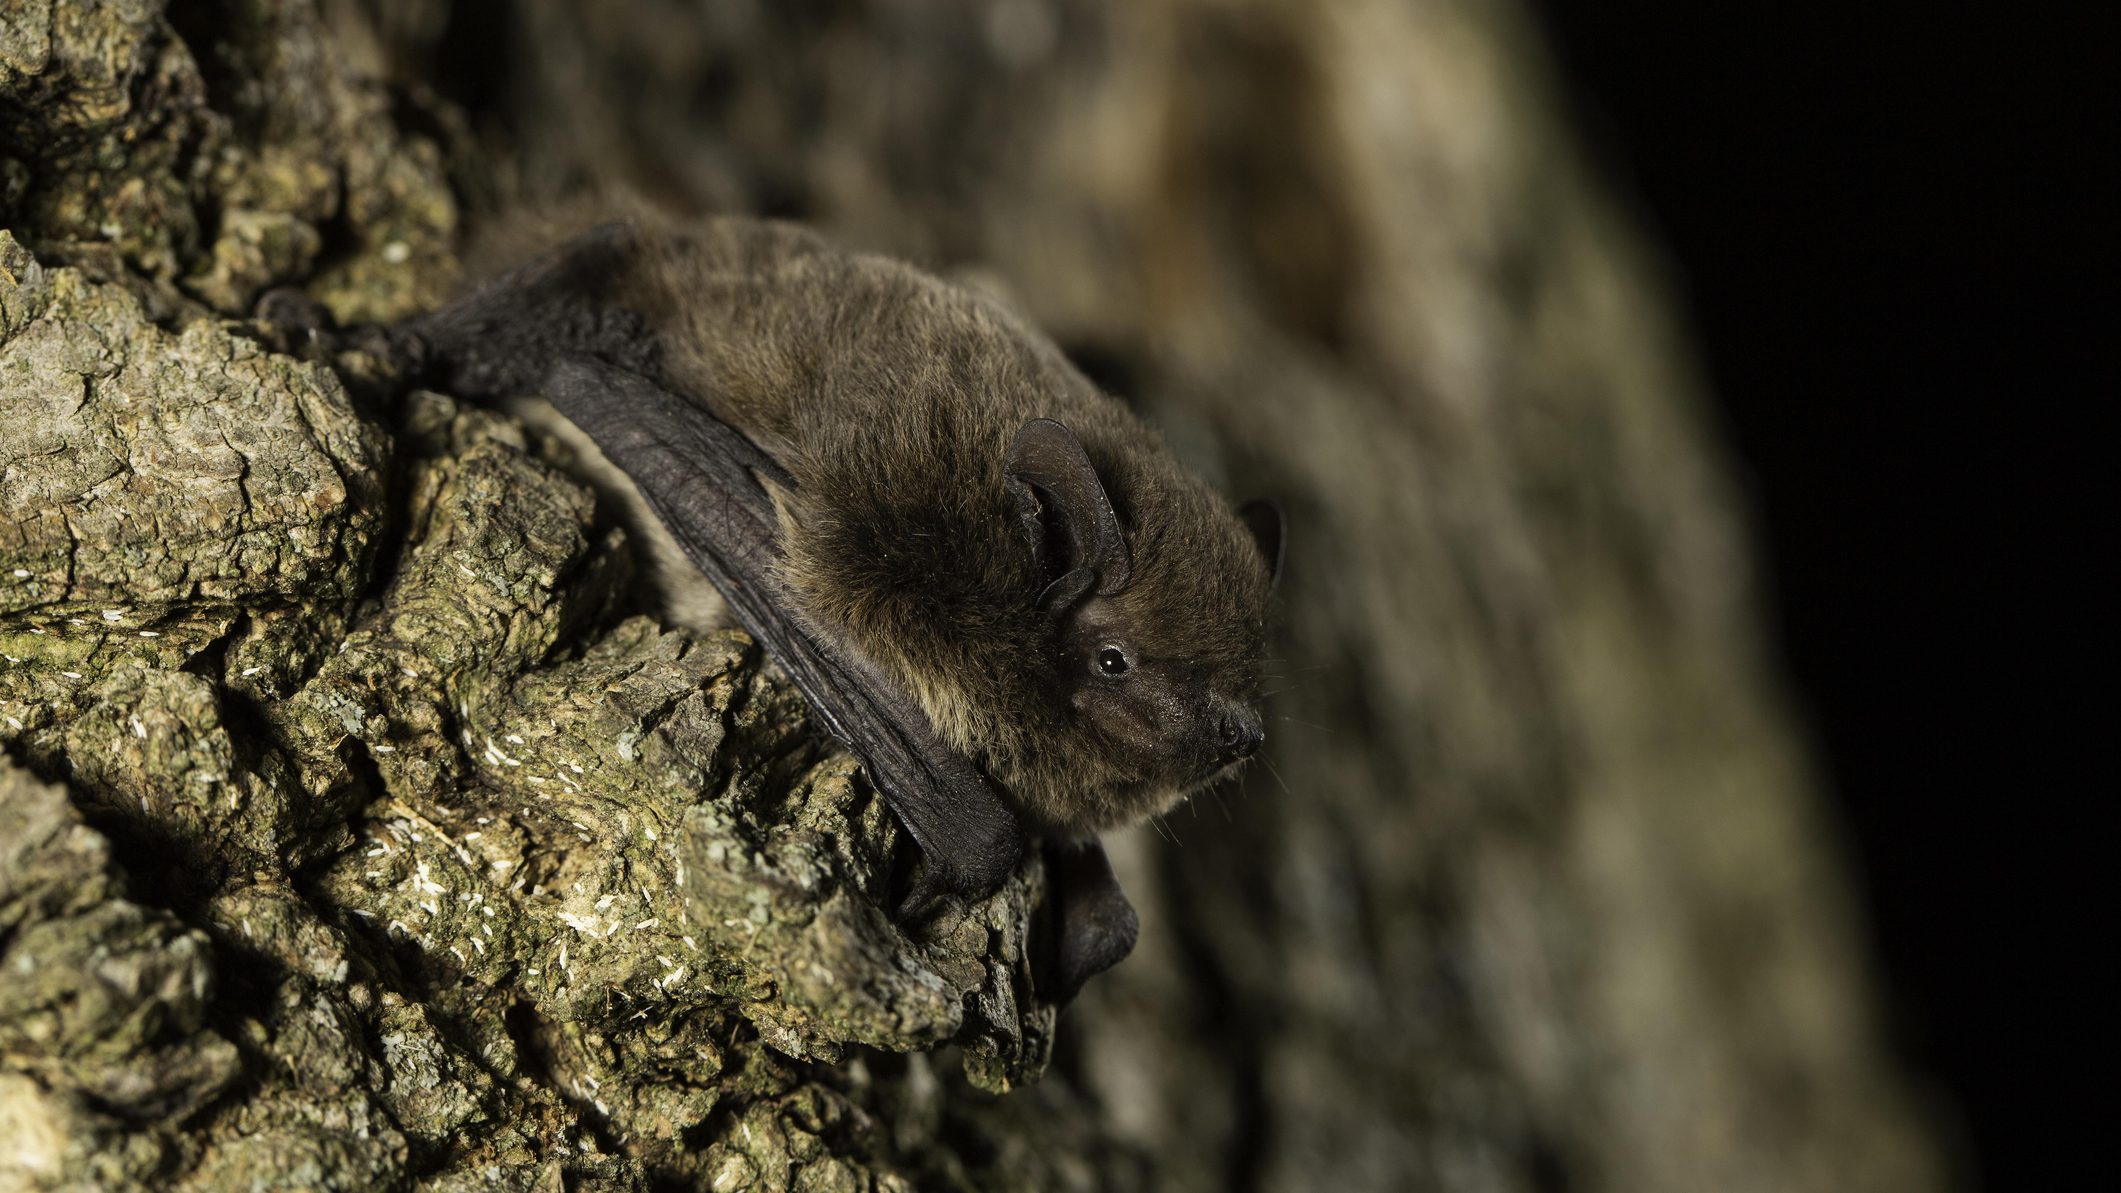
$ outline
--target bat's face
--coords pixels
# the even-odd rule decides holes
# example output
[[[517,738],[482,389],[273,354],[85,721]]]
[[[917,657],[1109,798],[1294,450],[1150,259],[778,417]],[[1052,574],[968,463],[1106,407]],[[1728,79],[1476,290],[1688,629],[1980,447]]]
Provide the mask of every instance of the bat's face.
[[[1141,623],[1120,600],[1092,596],[1075,611],[1063,629],[1062,665],[1070,674],[1059,677],[1075,714],[1118,751],[1146,788],[1179,794],[1212,780],[1255,753],[1265,738],[1257,699],[1260,648],[1256,634],[1246,643],[1239,627],[1237,648],[1205,652]]]
[[[1050,650],[1038,652],[1041,673],[1024,677],[1027,696],[1058,714],[1041,742],[1002,753],[1018,762],[1003,778],[1036,819],[1072,830],[1113,828],[1141,821],[1236,767],[1259,750],[1264,738],[1259,700],[1268,599],[1279,569],[1281,519],[1271,504],[1234,511],[1208,486],[1162,454],[1113,452],[1107,474],[1101,473],[1073,432],[1051,419],[1027,422],[1010,448],[1005,471],[1038,566],[1038,605],[1057,635]],[[1018,726],[996,725],[996,736],[1009,737]]]

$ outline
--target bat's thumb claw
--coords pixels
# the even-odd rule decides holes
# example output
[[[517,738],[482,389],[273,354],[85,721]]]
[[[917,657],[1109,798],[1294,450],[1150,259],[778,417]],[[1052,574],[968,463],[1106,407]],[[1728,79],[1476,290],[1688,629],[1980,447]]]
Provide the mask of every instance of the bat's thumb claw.
[[[908,888],[892,910],[892,917],[895,923],[905,925],[925,915],[945,893],[942,871],[930,858],[923,857]]]

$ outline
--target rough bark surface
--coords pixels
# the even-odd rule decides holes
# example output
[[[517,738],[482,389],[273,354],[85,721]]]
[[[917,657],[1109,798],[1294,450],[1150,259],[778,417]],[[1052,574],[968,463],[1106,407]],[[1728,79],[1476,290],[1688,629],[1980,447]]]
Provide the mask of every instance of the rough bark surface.
[[[1741,525],[1656,286],[1547,107],[1540,61],[1510,5],[1389,0],[1001,0],[978,4],[165,0],[0,0],[0,885],[0,1188],[1917,1190],[1946,1174],[1873,1022],[1860,943],[1802,749],[1759,654]],[[589,178],[685,207],[787,214],[1003,293],[1235,494],[1275,494],[1292,514],[1270,771],[1111,846],[1145,924],[1140,950],[1059,1019],[1032,988],[1024,941],[1043,886],[1034,863],[992,898],[898,927],[881,910],[908,855],[889,813],[742,636],[666,630],[632,604],[632,554],[557,448],[502,415],[394,386],[369,359],[284,356],[244,315],[265,288],[299,284],[346,320],[401,318],[454,284],[458,231],[502,203],[558,196]]]

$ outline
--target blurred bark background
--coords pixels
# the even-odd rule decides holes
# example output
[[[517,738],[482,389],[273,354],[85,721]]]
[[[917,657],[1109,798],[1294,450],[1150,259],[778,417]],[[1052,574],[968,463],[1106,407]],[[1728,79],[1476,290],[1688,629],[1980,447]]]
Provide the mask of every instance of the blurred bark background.
[[[109,965],[113,915],[139,972],[0,999],[0,1186],[1923,1190],[1949,1179],[1916,1100],[1884,1049],[1831,829],[1799,734],[1761,657],[1754,579],[1733,489],[1647,254],[1590,174],[1555,108],[1534,32],[1514,4],[1336,0],[4,0],[0,80],[9,771],[0,786],[0,963],[52,973],[31,931],[70,922],[81,972]],[[798,711],[736,643],[622,622],[624,546],[601,534],[580,489],[495,417],[249,347],[240,320],[268,286],[301,283],[347,320],[397,318],[434,301],[455,279],[456,233],[514,203],[624,186],[680,210],[748,211],[807,220],[835,236],[995,290],[1165,430],[1183,454],[1234,495],[1279,497],[1292,519],[1267,768],[1110,846],[1145,928],[1128,963],[1096,982],[1056,1024],[1011,980],[1034,880],[909,946],[872,915],[892,829],[844,771],[787,742]],[[512,731],[532,740],[558,708],[613,735],[656,740],[650,777],[574,814],[585,844],[668,797],[669,878],[710,958],[696,1000],[669,1002],[657,968],[629,954],[564,989],[538,976],[605,906],[502,915],[510,967],[364,925],[396,913],[355,875],[394,847],[445,900],[487,897],[420,852],[418,824],[458,817],[445,836],[493,833],[509,804]],[[292,552],[155,546],[231,485],[238,533],[274,501],[295,512]],[[754,851],[773,872],[839,876],[776,906],[741,951],[709,938],[760,882],[726,858]],[[914,955],[966,1002],[867,1004],[792,975],[904,972]],[[157,795],[203,767],[243,777],[241,826]],[[246,393],[287,443],[234,447],[214,421]],[[465,601],[442,557],[488,577],[491,624],[457,626],[439,607]],[[180,451],[147,453],[117,409],[144,421],[180,393]],[[573,832],[523,828],[510,857],[529,867]],[[54,653],[69,618],[130,637]],[[597,871],[622,895],[652,850]],[[702,775],[763,776],[692,804]],[[296,1010],[336,1023],[331,1065]],[[924,1051],[953,1040],[978,1090]],[[68,480],[103,424],[122,442]]]

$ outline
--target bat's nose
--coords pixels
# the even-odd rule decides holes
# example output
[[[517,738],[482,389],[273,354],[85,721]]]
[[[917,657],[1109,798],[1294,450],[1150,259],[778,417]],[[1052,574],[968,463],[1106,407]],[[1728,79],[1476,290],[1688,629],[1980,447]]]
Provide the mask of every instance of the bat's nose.
[[[1264,735],[1257,714],[1247,711],[1233,711],[1224,714],[1219,725],[1219,743],[1225,760],[1232,761],[1245,758],[1255,753],[1263,741]]]

